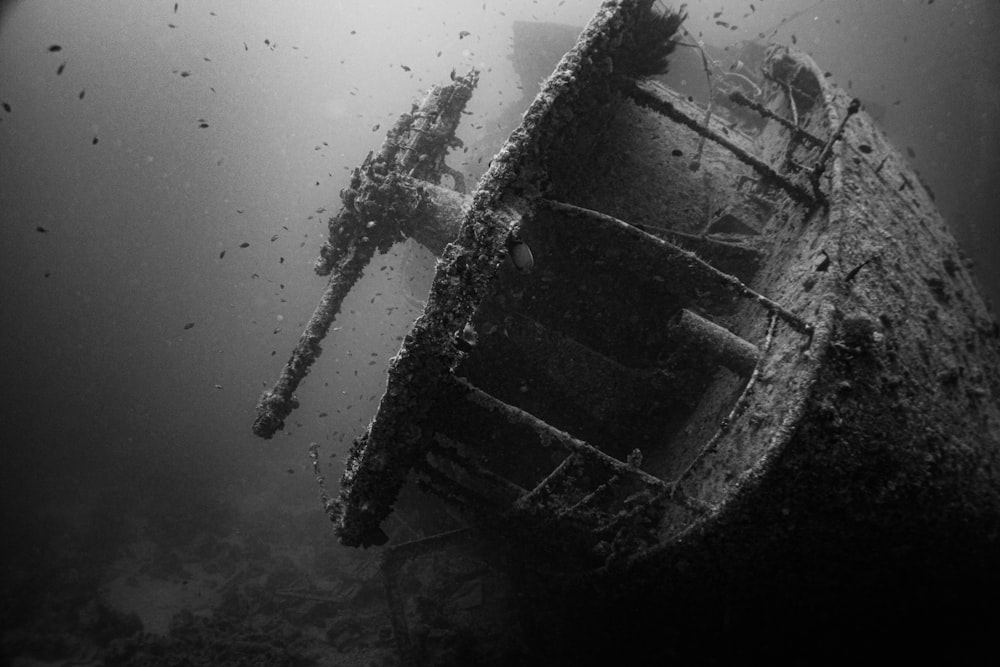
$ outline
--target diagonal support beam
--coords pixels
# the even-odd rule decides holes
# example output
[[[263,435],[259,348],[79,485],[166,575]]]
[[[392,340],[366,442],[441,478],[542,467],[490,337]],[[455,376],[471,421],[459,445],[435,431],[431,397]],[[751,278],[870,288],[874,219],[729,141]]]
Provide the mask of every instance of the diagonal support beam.
[[[685,250],[665,240],[641,230],[635,226],[612,216],[593,210],[566,203],[548,199],[540,199],[538,204],[552,210],[584,217],[596,223],[614,228],[621,233],[641,238],[660,248],[669,261],[675,260],[684,263],[688,270],[693,271],[706,280],[713,280],[725,284],[742,296],[754,300],[766,310],[776,315],[796,330],[807,335],[811,334],[813,326],[776,302],[754,291],[734,276],[720,271],[691,252]]]
[[[687,127],[699,135],[713,141],[731,152],[741,161],[759,173],[765,179],[781,188],[796,202],[811,208],[816,206],[817,202],[813,195],[777,172],[770,166],[711,129],[704,126],[677,109],[662,91],[658,83],[646,81],[640,81],[627,86],[623,90],[624,94],[640,105],[668,117],[672,120]]]

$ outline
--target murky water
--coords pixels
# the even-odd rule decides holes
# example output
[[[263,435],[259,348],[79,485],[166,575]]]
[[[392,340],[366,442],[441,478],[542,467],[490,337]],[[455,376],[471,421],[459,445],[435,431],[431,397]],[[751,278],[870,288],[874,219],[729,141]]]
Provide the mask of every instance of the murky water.
[[[388,362],[421,307],[433,270],[434,256],[409,240],[375,261],[346,302],[285,430],[268,442],[250,434],[256,397],[275,380],[324,286],[310,269],[350,173],[427,87],[475,66],[483,73],[459,134],[470,150],[448,160],[472,181],[489,161],[501,120],[517,117],[538,81],[519,81],[508,56],[515,19],[582,26],[600,3],[566,1],[306,2],[54,2],[27,0],[0,5],[0,249],[4,441],[2,477],[6,534],[2,653],[17,663],[127,661],[125,640],[141,626],[200,659],[221,661],[212,646],[249,638],[247,627],[269,638],[254,649],[278,665],[305,658],[332,663],[358,651],[392,665],[392,646],[377,587],[369,583],[376,557],[339,547],[319,504],[307,450],[318,442],[329,482],[335,486],[348,445],[374,415]],[[1000,27],[1000,7],[992,0],[820,0],[723,0],[688,4],[687,38],[720,48],[759,38],[795,45],[812,54],[837,84],[861,98],[935,193],[938,205],[979,269],[985,293],[1000,300],[1000,229],[993,222],[1000,203],[1000,56],[992,37]],[[674,69],[672,85],[697,97],[703,84],[698,70]]]

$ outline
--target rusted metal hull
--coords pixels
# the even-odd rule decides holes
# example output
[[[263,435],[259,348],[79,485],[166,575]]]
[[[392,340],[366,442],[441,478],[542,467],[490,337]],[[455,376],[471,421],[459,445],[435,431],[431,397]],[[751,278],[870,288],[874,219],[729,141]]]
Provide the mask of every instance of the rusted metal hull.
[[[633,63],[651,2],[606,2],[553,73],[468,200],[457,238],[444,249],[427,305],[389,367],[387,389],[373,423],[352,449],[339,497],[328,506],[341,541],[354,547],[382,543],[389,537],[380,527],[408,478],[461,509],[470,525],[519,540],[511,556],[520,566],[546,575],[530,584],[553,600],[643,600],[667,616],[673,600],[801,599],[851,590],[901,590],[917,581],[942,591],[971,575],[990,582],[1000,528],[1000,363],[997,325],[978,292],[964,256],[914,173],[863,111],[804,55],[773,46],[768,53],[753,135],[634,72]],[[520,243],[530,249],[534,267],[526,273],[508,255]],[[560,604],[537,616],[553,623]]]
[[[630,489],[647,492],[660,517],[633,549],[598,538],[593,546],[599,562],[644,562],[696,532],[707,530],[766,486],[817,488],[815,478],[837,479],[838,493],[812,494],[781,510],[798,526],[811,514],[827,533],[831,510],[903,533],[953,525],[958,511],[997,521],[997,333],[955,242],[911,171],[862,111],[849,118],[850,98],[830,86],[806,56],[772,49],[762,104],[795,124],[771,122],[754,138],[739,133],[662,87],[615,73],[615,63],[643,15],[645,3],[607,3],[557,69],[478,185],[457,240],[445,249],[428,305],[390,368],[388,390],[370,430],[356,447],[342,489],[339,531],[344,542],[358,545],[390,510],[396,489],[412,468],[429,469],[481,500],[485,510],[509,517],[564,510],[572,494],[557,499],[553,483],[574,487],[570,463],[544,487],[537,487],[581,443],[573,460],[608,456],[627,467],[595,463]],[[513,228],[534,252],[535,268],[523,275],[506,259],[508,235]],[[671,321],[714,323],[715,339],[700,339]],[[454,341],[468,324],[478,339],[462,351]],[[645,460],[630,473],[626,458],[636,448]],[[503,454],[481,452],[491,440],[511,448]],[[623,510],[611,503],[601,519],[611,520]],[[735,362],[721,363],[719,350],[730,349]],[[548,449],[538,439],[567,445]],[[818,448],[832,437],[841,446]]]

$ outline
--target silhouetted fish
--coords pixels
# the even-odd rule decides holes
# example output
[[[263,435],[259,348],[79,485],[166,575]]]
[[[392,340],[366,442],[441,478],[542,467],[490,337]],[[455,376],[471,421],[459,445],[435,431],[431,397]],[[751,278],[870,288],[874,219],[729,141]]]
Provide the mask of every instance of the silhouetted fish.
[[[67,63],[63,62],[57,69],[57,75],[61,75],[65,68]]]
[[[84,99],[85,93],[85,89],[82,89],[79,94],[78,97],[80,100]]]
[[[186,324],[185,324],[183,328],[185,330],[189,330],[195,326],[195,322],[190,322]]]
[[[48,47],[48,52],[58,52],[62,50],[61,46],[57,44],[52,45]]]
[[[36,226],[36,231],[40,233],[48,233],[46,232],[50,231],[42,226]]]
[[[469,31],[463,30],[459,32],[459,39],[462,39],[467,36],[471,34]]]
[[[222,250],[219,255],[219,259],[221,259],[225,256],[226,252],[226,250]]]
[[[521,272],[526,273],[530,273],[533,267],[534,262],[533,255],[529,247],[515,231],[508,235],[506,242],[506,247],[510,257],[516,269]]]
[[[249,242],[242,242],[239,247],[242,248],[246,248],[250,246]]]

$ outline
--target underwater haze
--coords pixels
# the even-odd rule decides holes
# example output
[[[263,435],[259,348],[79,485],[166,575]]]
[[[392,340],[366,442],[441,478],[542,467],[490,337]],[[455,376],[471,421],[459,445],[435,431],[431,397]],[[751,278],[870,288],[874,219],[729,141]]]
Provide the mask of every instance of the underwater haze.
[[[476,67],[481,78],[457,134],[470,150],[453,152],[448,162],[473,183],[492,158],[491,131],[526,108],[539,81],[519,81],[510,58],[514,21],[548,22],[581,28],[601,3],[593,0],[172,1],[96,0],[92,2],[25,0],[0,4],[0,234],[3,454],[3,559],[0,664],[129,664],[129,640],[139,632],[170,661],[229,665],[218,647],[242,642],[269,664],[397,664],[377,571],[379,553],[340,547],[320,503],[308,449],[315,442],[332,492],[352,439],[365,431],[384,388],[386,366],[421,309],[433,275],[435,257],[410,239],[375,259],[346,300],[318,360],[299,392],[300,406],[272,441],[251,434],[257,398],[274,383],[326,284],[311,268],[352,171],[429,87]],[[1000,4],[993,0],[719,0],[686,3],[688,35],[720,49],[753,38],[793,45],[811,54],[836,83],[858,97],[920,174],[976,268],[985,296],[1000,303],[1000,48]],[[672,85],[697,97],[703,82],[674,71]]]

